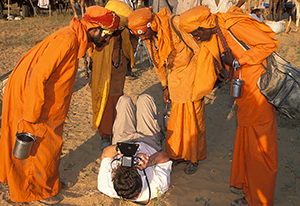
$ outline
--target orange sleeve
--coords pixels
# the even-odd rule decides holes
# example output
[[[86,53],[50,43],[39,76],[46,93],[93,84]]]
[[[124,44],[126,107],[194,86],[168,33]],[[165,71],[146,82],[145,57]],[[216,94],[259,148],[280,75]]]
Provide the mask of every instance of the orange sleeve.
[[[70,45],[70,43],[60,38],[55,38],[49,42],[49,44],[45,50],[40,52],[42,53],[37,62],[33,68],[29,69],[28,82],[25,86],[25,92],[23,106],[23,118],[29,122],[35,123],[39,121],[40,116],[45,99],[45,91],[48,80],[57,67],[59,67],[61,62],[70,55],[71,51],[73,53],[75,49],[75,45]]]
[[[238,60],[241,66],[242,65],[246,65],[244,64],[253,65],[260,64],[263,60],[267,58],[272,52],[277,50],[277,45],[276,43],[269,35],[257,28],[251,22],[247,21],[242,21],[237,24],[233,25],[230,29],[235,36],[240,40],[247,44],[251,49],[245,52]],[[249,34],[251,35],[246,35]]]

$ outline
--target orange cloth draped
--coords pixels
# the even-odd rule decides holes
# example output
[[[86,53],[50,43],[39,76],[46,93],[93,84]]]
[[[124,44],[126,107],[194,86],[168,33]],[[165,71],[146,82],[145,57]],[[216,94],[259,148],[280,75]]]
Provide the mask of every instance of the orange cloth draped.
[[[108,97],[106,106],[103,114],[102,119],[98,128],[99,134],[101,135],[105,134],[112,135],[112,128],[116,115],[116,110],[115,108],[118,101],[118,99],[123,95],[109,95]]]
[[[232,165],[230,185],[238,188],[242,188],[249,205],[259,205],[272,206],[274,202],[273,201],[276,179],[278,165],[277,160],[277,130],[276,119],[275,117],[268,122],[260,125],[250,126],[239,126],[237,129],[234,150]]]
[[[275,111],[274,107],[268,103],[256,85],[258,79],[266,70],[259,64],[265,60],[267,56],[277,49],[279,42],[274,39],[275,33],[267,26],[249,17],[249,15],[242,14],[239,10],[233,7],[226,13],[217,13],[219,25],[231,50],[242,66],[241,69],[241,77],[244,81],[241,98],[236,98],[236,102],[238,106],[237,116],[238,122],[233,158],[230,185],[235,187],[242,188],[249,205],[273,205],[273,200],[275,187],[277,168],[277,131]],[[206,48],[199,52],[198,63],[198,68],[206,68],[203,74],[205,75],[211,71],[208,84],[213,85],[213,74],[214,66],[212,62],[212,56],[219,55],[218,47],[221,43],[217,35],[213,34],[210,40],[206,42],[201,42],[201,48]],[[245,52],[240,45],[234,40],[227,30],[229,28],[236,37],[244,42],[252,48]],[[188,30],[190,24],[189,19],[191,14],[187,11],[180,21],[181,25],[186,24],[185,28]],[[202,7],[198,7],[193,9],[198,11],[193,15],[200,15],[205,14]],[[225,50],[220,45],[220,53]],[[212,14],[205,17],[211,18]],[[203,94],[210,91],[207,89]],[[198,19],[205,19],[203,16]]]
[[[157,38],[158,40],[156,45],[159,49],[155,56],[156,57],[150,57],[155,60],[159,65],[157,69],[161,71],[166,71],[164,66],[165,62],[172,50],[173,43],[171,39],[171,30],[169,21],[170,19],[168,10],[164,7],[161,11],[156,14],[152,14],[150,10],[143,8],[135,11],[130,14],[128,18],[128,28],[131,29],[136,30],[143,27],[147,26],[147,22],[151,22],[151,29],[157,33]],[[165,72],[163,73],[157,73],[160,79],[163,86],[167,86],[167,77],[166,79],[167,73]],[[145,40],[147,45],[148,50],[151,54],[150,45],[150,40]]]
[[[127,59],[123,54],[123,52],[121,52],[121,58],[120,62],[119,67],[115,68],[112,64],[110,64],[111,70],[110,68],[111,73],[110,77],[109,96],[108,94],[107,100],[100,123],[98,127],[99,134],[101,135],[105,134],[112,135],[112,128],[116,115],[116,111],[115,107],[120,96],[123,95],[123,90],[125,81],[125,77],[127,69]],[[113,38],[114,44],[114,48],[112,54],[112,59],[114,62],[118,62],[120,53],[119,54],[120,44],[120,35]]]
[[[273,205],[275,187],[277,170],[277,131],[275,109],[271,104],[269,104],[256,85],[258,79],[266,70],[259,64],[278,47],[278,42],[273,39],[263,31],[258,29],[252,22],[244,20],[234,24],[230,28],[234,35],[241,40],[250,45],[251,49],[247,51],[242,50],[240,46],[234,41],[228,32],[225,37],[234,55],[239,61],[242,66],[242,78],[244,81],[242,98],[236,98],[236,102],[238,106],[237,116],[238,120],[238,125],[235,142],[232,166],[231,179],[230,185],[244,189],[245,197],[250,205]],[[246,156],[238,156],[244,152]],[[224,34],[226,29],[222,29]],[[245,171],[243,174],[241,171]]]
[[[205,121],[204,104],[204,100],[202,99],[194,102],[182,103],[172,103],[172,108],[168,124],[167,134],[166,151],[169,157],[173,159],[182,159],[189,160],[194,163],[198,163],[198,160],[202,160],[206,158],[207,154],[205,132]]]
[[[93,107],[93,129],[97,129],[101,121],[108,97],[110,88],[111,72],[111,61],[114,43],[113,39],[110,39],[109,44],[100,50],[96,46],[92,56],[93,62],[93,66],[91,80],[92,105]]]
[[[210,13],[210,9],[208,7],[204,6],[198,6],[192,8],[186,12],[182,13],[180,16],[180,25],[185,31],[189,33],[197,29],[198,27],[209,28],[215,27],[215,25],[216,25],[214,20],[215,16],[215,14]],[[201,12],[200,14],[198,13]]]
[[[199,48],[198,44],[193,39],[193,38],[179,27],[179,16],[174,16],[173,21],[174,27],[181,35],[185,42],[183,42],[171,27],[170,17],[164,10],[154,15],[151,27],[153,31],[156,31],[158,38],[154,40],[159,50],[153,48],[154,54],[150,52],[152,46],[149,40],[145,40],[151,58],[156,60],[159,64],[158,68],[155,68],[158,76],[163,86],[168,85],[172,107],[168,125],[167,134],[166,150],[170,158],[177,159],[184,159],[192,161],[194,163],[206,158],[206,147],[205,126],[203,98],[193,99],[193,92],[194,88],[199,87],[195,81],[197,52]],[[130,29],[131,21],[138,22],[140,17],[133,12],[128,24]],[[191,47],[191,49],[187,47],[185,43]],[[167,65],[164,63],[167,59]]]
[[[109,101],[109,95],[122,95],[124,86],[128,59],[131,60],[131,66],[135,64],[134,54],[130,39],[130,32],[126,27],[121,34],[112,38],[107,46],[100,50],[96,49],[93,52],[92,56],[93,60],[92,79],[91,85],[92,91],[93,115],[93,128],[96,129],[97,127],[100,133],[110,134],[112,133],[111,128],[114,120],[108,117],[109,113],[113,117],[115,112],[114,105],[106,105],[109,103],[113,103],[113,101]],[[107,3],[106,8],[116,12],[120,17],[120,27],[124,27],[128,20],[128,16],[132,11],[131,7],[127,4],[117,0],[111,0]],[[120,60],[119,65],[116,69],[112,64],[113,60],[116,64],[119,60],[120,55]],[[120,53],[120,41],[122,44],[122,48]],[[98,128],[102,123],[101,129]],[[114,97],[113,99],[117,101]],[[106,113],[105,117],[103,115]],[[104,121],[102,121],[104,117]]]
[[[72,93],[78,67],[78,51],[81,51],[80,47],[86,47],[83,42],[86,42],[86,33],[80,25],[79,21],[75,18],[69,27],[62,28],[48,37],[33,48],[21,59],[7,81],[3,98],[0,152],[0,181],[8,184],[10,192],[10,199],[15,202],[28,202],[47,198],[58,194],[61,189],[61,185],[59,179],[59,162],[61,153],[62,145],[63,124],[68,112]],[[15,135],[17,131],[17,125],[20,119],[24,119],[20,124],[18,132],[28,132],[35,135],[37,131],[37,125],[28,122],[38,123],[39,127],[37,137],[32,147],[30,155],[27,159],[21,160],[14,157],[13,154],[14,145],[16,140]]]

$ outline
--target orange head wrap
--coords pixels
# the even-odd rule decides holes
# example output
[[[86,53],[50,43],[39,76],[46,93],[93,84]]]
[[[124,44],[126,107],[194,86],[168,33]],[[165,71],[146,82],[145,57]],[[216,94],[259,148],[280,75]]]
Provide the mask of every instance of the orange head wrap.
[[[128,18],[128,27],[134,34],[139,35],[144,32],[145,32],[148,27],[151,27],[151,22],[152,22],[154,17],[153,16],[152,11],[151,13],[150,9],[142,8],[131,13]],[[140,32],[141,31],[143,32]]]
[[[211,14],[210,9],[204,6],[197,6],[185,12],[180,15],[180,27],[184,29],[185,31],[189,33],[195,30],[199,27],[208,28],[212,28],[216,26],[214,18],[215,18],[215,14]]]
[[[92,28],[100,27],[106,30],[113,30],[113,31],[117,29],[120,21],[120,17],[118,15],[111,11],[103,7],[99,6],[91,6],[87,8],[86,12],[83,17],[81,21],[81,22],[87,29],[88,30]]]

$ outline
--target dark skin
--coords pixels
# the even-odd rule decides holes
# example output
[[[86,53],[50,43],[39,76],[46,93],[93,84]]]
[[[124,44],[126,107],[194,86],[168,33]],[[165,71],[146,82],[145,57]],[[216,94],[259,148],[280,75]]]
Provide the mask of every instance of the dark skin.
[[[138,35],[141,39],[142,40],[150,40],[156,38],[157,32],[154,32],[151,28],[147,28],[146,32],[144,34]],[[167,87],[167,85],[165,86],[163,86],[163,99],[165,103],[170,103],[171,99],[170,101],[169,91]]]
[[[210,40],[212,35],[217,33],[217,29],[216,27],[210,28],[203,28],[199,27],[199,28],[189,33],[198,41],[208,41]],[[224,51],[221,56],[222,61],[227,65],[229,65],[231,66],[234,59],[235,59],[232,53]]]
[[[147,40],[154,39],[156,36],[157,32],[154,32],[151,28],[147,28],[145,33],[138,36],[142,39],[140,40]]]
[[[112,37],[111,35],[105,34],[102,38],[101,32],[102,34],[101,28],[99,27],[95,28],[93,28],[88,30],[87,34],[88,40],[88,42],[93,42],[98,50],[100,50],[104,48],[109,42],[109,41]],[[92,68],[93,62],[92,64],[92,59],[90,56],[90,61],[89,68],[92,72]]]
[[[88,40],[88,42],[93,42],[98,49],[100,49],[107,45],[107,44],[111,38],[111,35],[105,34],[102,38],[101,34],[101,30],[98,26],[97,28],[93,28],[88,30],[87,34]]]
[[[117,30],[113,32],[112,36],[116,37],[117,36],[121,35],[121,34],[124,29],[117,29]]]

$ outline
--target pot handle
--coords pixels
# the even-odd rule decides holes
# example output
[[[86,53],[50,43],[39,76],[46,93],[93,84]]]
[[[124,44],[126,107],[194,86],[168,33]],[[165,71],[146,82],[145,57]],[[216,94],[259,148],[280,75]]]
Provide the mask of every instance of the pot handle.
[[[36,134],[34,138],[34,142],[35,141],[38,133],[39,127],[38,122],[37,125],[37,130]],[[20,122],[23,120],[25,121],[26,120],[22,119],[20,120],[19,121],[17,127],[17,132],[18,134],[19,126]]]

